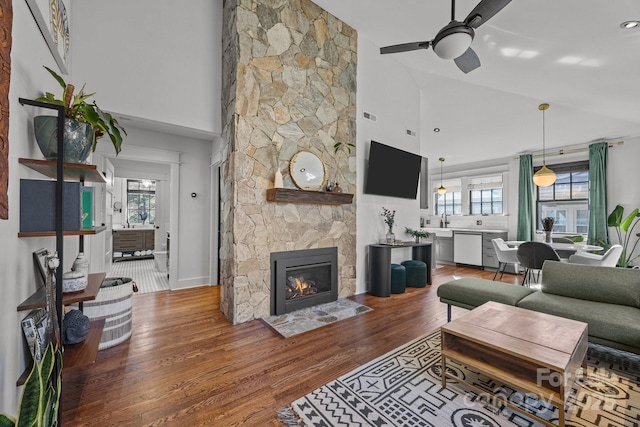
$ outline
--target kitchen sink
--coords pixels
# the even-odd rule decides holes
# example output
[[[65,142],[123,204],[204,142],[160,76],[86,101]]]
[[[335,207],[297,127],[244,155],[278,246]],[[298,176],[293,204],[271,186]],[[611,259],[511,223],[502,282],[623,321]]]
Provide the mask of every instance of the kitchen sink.
[[[445,228],[422,228],[422,230],[426,231],[431,234],[436,236],[437,237],[447,237],[451,238],[453,235],[453,229]]]

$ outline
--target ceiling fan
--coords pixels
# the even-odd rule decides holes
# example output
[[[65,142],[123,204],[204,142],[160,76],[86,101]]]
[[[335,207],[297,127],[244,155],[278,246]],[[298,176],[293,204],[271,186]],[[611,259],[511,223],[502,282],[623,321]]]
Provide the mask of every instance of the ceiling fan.
[[[475,34],[474,30],[486,22],[508,4],[512,0],[481,0],[463,22],[455,21],[455,0],[452,0],[451,22],[444,27],[438,32],[433,40],[401,44],[383,47],[379,50],[381,54],[397,53],[429,48],[430,45],[436,54],[443,59],[453,59],[459,69],[467,74],[481,65],[477,55],[470,46]]]

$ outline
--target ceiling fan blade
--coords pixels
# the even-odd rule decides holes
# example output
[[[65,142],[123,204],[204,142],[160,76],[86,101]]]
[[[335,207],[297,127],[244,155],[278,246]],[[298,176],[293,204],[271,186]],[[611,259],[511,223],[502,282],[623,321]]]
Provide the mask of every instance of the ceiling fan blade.
[[[465,24],[475,29],[486,22],[512,1],[510,0],[482,0],[471,12],[464,21]]]
[[[389,46],[384,47],[380,48],[380,53],[383,54],[397,53],[410,51],[422,49],[428,49],[431,43],[430,41],[424,41],[420,42],[417,42],[401,44]]]
[[[469,47],[462,55],[454,59],[454,61],[460,70],[464,72],[465,74],[478,68],[481,64],[479,59],[476,53]]]

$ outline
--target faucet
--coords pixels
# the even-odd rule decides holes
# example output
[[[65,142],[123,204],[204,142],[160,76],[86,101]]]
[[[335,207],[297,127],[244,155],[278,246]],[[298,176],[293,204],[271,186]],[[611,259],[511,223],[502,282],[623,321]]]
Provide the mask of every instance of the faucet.
[[[441,222],[441,228],[447,228],[447,226],[450,222],[448,221],[446,212],[442,214],[443,221],[442,219]]]

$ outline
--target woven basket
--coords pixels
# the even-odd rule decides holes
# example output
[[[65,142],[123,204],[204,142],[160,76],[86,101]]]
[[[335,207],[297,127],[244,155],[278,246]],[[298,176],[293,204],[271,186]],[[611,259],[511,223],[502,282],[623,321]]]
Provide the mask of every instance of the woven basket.
[[[88,316],[91,320],[105,319],[105,325],[99,346],[99,350],[107,349],[123,342],[130,338],[132,331],[132,309],[131,296],[133,292],[134,283],[130,278],[129,281],[120,285],[101,288],[95,300],[84,302],[84,314]]]

